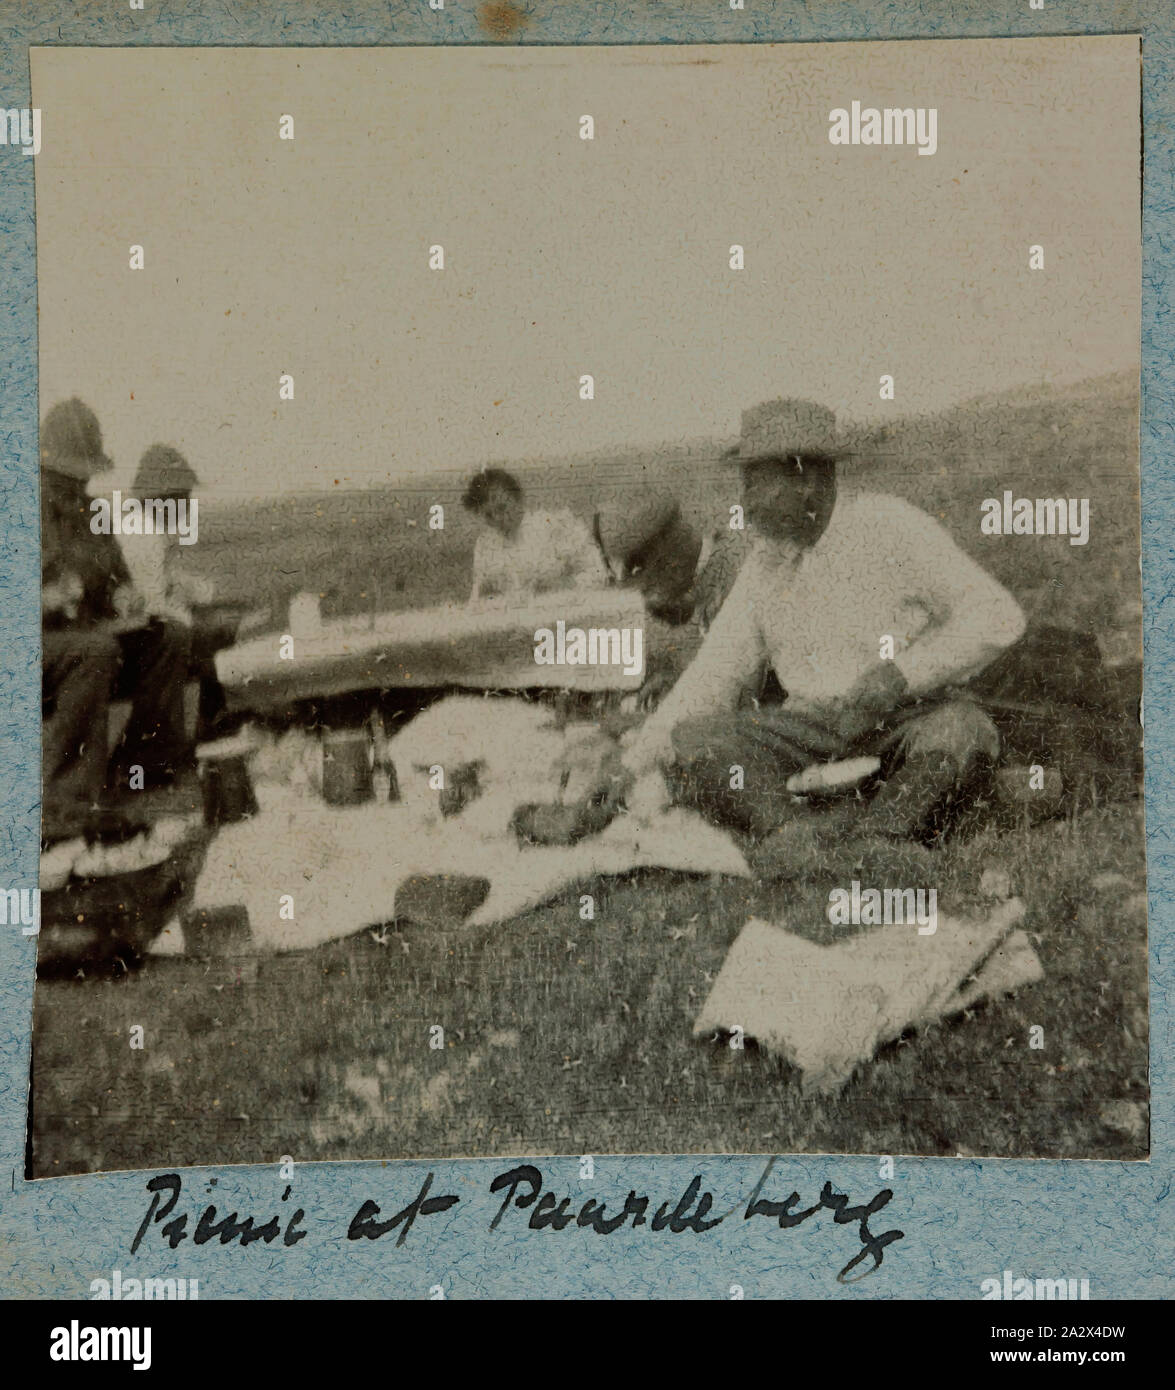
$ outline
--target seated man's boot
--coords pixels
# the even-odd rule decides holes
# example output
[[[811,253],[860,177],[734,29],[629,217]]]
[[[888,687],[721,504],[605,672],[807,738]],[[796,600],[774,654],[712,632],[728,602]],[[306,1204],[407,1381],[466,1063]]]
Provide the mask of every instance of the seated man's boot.
[[[940,843],[945,834],[958,827],[963,809],[974,804],[991,779],[991,770],[999,754],[999,734],[989,715],[971,700],[947,700],[907,724],[900,742],[906,756],[882,783],[869,808],[866,827],[874,833],[895,838],[915,838],[928,847]]]
[[[955,756],[944,752],[912,753],[891,776],[883,781],[863,817],[862,828],[865,832],[901,839],[916,839],[925,844],[936,843],[946,826],[945,813],[968,778]]]

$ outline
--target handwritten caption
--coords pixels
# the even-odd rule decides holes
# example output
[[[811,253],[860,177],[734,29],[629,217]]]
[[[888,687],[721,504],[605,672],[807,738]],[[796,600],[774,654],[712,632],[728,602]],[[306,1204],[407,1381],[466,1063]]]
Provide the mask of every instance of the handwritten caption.
[[[632,1190],[613,1208],[593,1198],[583,1201],[551,1191],[540,1168],[523,1162],[497,1174],[489,1184],[489,1193],[503,1197],[489,1225],[491,1232],[519,1220],[513,1214],[529,1211],[528,1229],[560,1232],[572,1227],[610,1236],[625,1227],[675,1234],[704,1234],[741,1212],[743,1222],[762,1217],[776,1221],[780,1230],[795,1228],[824,1210],[830,1212],[836,1225],[856,1225],[861,1247],[836,1275],[838,1282],[855,1283],[881,1267],[885,1249],[905,1234],[896,1229],[874,1234],[868,1221],[892,1200],[892,1189],[881,1189],[865,1204],[853,1204],[826,1181],[815,1204],[800,1208],[801,1195],[794,1191],[780,1201],[762,1196],[774,1164],[771,1159],[744,1206],[741,1200],[726,1212],[714,1212],[714,1194],[702,1190],[702,1177],[695,1175],[677,1199],[662,1201],[651,1218],[648,1213],[654,1199]],[[299,1206],[260,1222],[256,1216],[239,1217],[236,1210],[220,1217],[215,1205],[208,1204],[200,1215],[182,1209],[183,1181],[177,1172],[155,1175],[145,1184],[152,1197],[129,1250],[133,1256],[151,1229],[174,1250],[189,1237],[198,1246],[217,1240],[223,1246],[237,1241],[242,1248],[259,1241],[278,1249],[293,1247],[310,1234],[300,1226],[306,1211]],[[434,1173],[428,1173],[412,1201],[386,1217],[380,1203],[370,1198],[363,1201],[349,1222],[347,1240],[377,1241],[396,1232],[395,1247],[404,1246],[414,1223],[455,1208],[462,1199],[454,1194],[433,1194]],[[280,1201],[288,1203],[292,1188],[287,1186]]]

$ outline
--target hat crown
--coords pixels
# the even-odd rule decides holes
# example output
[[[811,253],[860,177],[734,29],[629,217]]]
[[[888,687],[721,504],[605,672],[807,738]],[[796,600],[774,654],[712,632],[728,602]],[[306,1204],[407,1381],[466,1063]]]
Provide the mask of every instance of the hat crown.
[[[48,463],[58,462],[72,464],[93,463],[92,472],[101,471],[110,464],[103,454],[103,444],[100,426],[95,412],[77,397],[56,404],[48,410],[42,422],[40,442],[42,455]]]
[[[838,433],[835,413],[828,407],[800,398],[777,398],[748,408],[742,412],[738,456],[744,460],[774,456],[811,455],[837,456],[844,453],[843,444]]]
[[[198,481],[194,471],[180,452],[170,445],[155,444],[148,448],[142,456],[133,484],[133,490],[137,495],[163,498],[189,494]]]

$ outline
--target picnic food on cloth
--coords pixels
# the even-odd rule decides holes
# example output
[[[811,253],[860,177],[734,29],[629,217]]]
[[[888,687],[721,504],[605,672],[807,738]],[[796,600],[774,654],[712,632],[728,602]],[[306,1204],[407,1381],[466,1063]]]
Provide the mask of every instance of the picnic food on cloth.
[[[162,863],[171,857],[193,831],[193,819],[181,816],[161,817],[149,830],[116,842],[98,841],[88,845],[81,839],[67,842],[42,857],[42,873],[48,859],[55,883],[42,882],[42,888],[48,888],[72,876],[78,878],[103,878],[140,871]]]
[[[87,849],[83,837],[75,837],[68,840],[61,841],[45,849],[40,856],[40,874],[39,881],[42,892],[52,891],[64,885],[71,875],[74,864]]]
[[[256,951],[303,950],[388,921],[430,899],[420,885],[429,879],[486,880],[487,892],[438,895],[467,904],[466,926],[495,923],[542,903],[577,881],[649,867],[746,877],[750,870],[731,836],[694,813],[649,797],[642,813],[617,816],[604,830],[566,846],[535,846],[519,842],[514,812],[531,803],[575,802],[600,761],[616,749],[594,726],[555,727],[547,710],[525,701],[454,696],[429,707],[387,745],[404,799],[335,808],[321,801],[296,752],[261,751],[252,762],[260,813],[219,830],[209,847],[194,890],[193,911],[243,906]],[[477,773],[457,779],[468,795],[453,799],[453,773],[473,767]],[[279,908],[283,894],[293,897],[292,913]]]

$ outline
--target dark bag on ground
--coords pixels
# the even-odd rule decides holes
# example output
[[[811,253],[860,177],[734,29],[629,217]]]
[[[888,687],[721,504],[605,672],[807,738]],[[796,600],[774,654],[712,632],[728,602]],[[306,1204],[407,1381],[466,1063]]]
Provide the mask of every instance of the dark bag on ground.
[[[1056,766],[1072,791],[1083,786],[1101,796],[1129,796],[1140,790],[1142,728],[1140,723],[1141,663],[1111,667],[1105,665],[1093,635],[1047,625],[1030,626],[1023,637],[966,687],[989,712],[1001,733],[1001,761]]]

